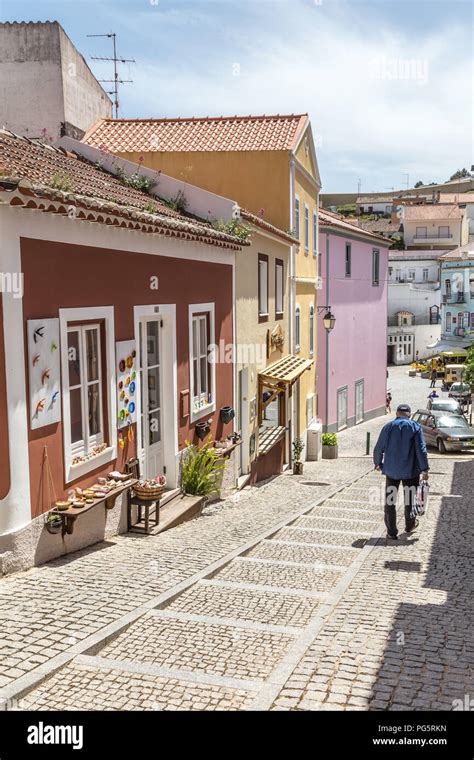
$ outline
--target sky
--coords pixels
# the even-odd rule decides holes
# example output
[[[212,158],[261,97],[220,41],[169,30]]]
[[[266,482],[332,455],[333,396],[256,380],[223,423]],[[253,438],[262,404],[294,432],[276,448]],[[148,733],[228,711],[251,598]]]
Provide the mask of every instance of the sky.
[[[118,54],[137,62],[119,66],[121,78],[134,80],[120,88],[120,116],[127,118],[294,113],[310,114],[324,192],[382,191],[409,186],[420,180],[426,183],[447,180],[455,170],[474,164],[473,0],[177,0],[0,0],[1,21],[59,21],[98,78],[112,78],[111,65],[90,60],[93,55],[112,55],[110,39],[90,38],[86,35],[116,32]]]

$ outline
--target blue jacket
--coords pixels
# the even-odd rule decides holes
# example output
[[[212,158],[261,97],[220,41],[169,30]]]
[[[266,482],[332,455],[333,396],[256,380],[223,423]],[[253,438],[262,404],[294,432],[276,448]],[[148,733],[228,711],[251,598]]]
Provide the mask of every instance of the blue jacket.
[[[410,479],[429,469],[427,449],[422,430],[419,424],[405,417],[399,417],[384,426],[374,449],[373,457],[375,466],[381,466],[384,474],[394,479]]]

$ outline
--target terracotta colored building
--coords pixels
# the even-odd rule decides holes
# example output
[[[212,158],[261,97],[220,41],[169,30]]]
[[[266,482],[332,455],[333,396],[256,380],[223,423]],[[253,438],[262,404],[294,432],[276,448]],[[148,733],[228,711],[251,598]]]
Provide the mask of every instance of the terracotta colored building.
[[[210,421],[210,434],[219,438],[232,432],[232,423],[221,423],[219,411],[224,406],[235,407],[233,363],[211,363],[207,350],[208,343],[234,343],[233,295],[235,258],[246,244],[200,220],[203,207],[230,219],[232,202],[200,189],[189,200],[188,215],[183,215],[149,192],[131,186],[130,176],[117,169],[116,176],[68,149],[53,149],[0,131],[0,224],[2,229],[0,323],[0,463],[0,556],[4,556],[4,572],[37,563],[126,529],[124,506],[109,511],[94,508],[92,518],[78,518],[73,535],[53,536],[44,530],[44,513],[73,486],[86,487],[137,454],[147,477],[164,472],[171,492],[178,484],[179,453],[187,440],[196,441],[196,424]]]

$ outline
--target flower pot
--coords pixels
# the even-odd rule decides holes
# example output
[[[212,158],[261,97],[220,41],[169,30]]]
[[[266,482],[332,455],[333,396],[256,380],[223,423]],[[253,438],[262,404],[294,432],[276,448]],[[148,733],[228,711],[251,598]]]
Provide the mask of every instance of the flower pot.
[[[210,431],[210,425],[209,421],[205,422],[200,422],[196,424],[196,433],[197,437],[201,440],[204,440],[209,433]]]
[[[223,424],[226,424],[230,422],[235,416],[235,412],[233,408],[229,406],[225,406],[220,409],[220,419]]]
[[[296,460],[293,464],[293,474],[296,475],[302,475],[303,473],[303,466],[304,466],[303,462],[297,461]]]
[[[62,520],[58,520],[60,521],[50,522],[45,521],[45,526],[47,531],[52,534],[56,534],[61,532],[62,528]]]
[[[337,445],[333,446],[326,445],[322,445],[322,458],[325,459],[334,459],[338,458],[338,447]]]

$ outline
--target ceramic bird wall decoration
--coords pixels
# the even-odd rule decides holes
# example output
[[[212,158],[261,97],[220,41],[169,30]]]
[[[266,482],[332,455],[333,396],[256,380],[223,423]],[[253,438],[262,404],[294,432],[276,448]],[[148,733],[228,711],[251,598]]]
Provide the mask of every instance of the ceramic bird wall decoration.
[[[60,402],[61,382],[61,360],[59,318],[38,318],[27,321],[27,329],[30,407],[30,426],[32,430],[60,422],[62,413],[62,406]]]
[[[43,337],[45,328],[44,327],[43,325],[35,330],[33,334],[34,342],[37,343],[38,339]]]

